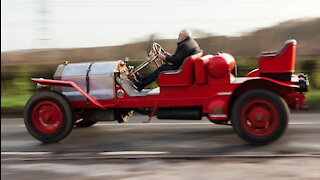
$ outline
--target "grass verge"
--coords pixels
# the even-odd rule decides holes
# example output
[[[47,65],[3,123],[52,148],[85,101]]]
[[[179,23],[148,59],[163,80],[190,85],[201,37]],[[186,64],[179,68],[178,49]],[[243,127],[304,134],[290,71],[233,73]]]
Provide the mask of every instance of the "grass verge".
[[[24,107],[26,103],[30,97],[31,96],[23,96],[19,97],[1,97],[1,108],[19,108]]]

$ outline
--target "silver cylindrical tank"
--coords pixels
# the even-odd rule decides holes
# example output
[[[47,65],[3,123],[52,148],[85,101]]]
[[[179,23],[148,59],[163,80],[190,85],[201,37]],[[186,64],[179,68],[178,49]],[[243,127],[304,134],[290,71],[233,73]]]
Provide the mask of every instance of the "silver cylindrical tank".
[[[54,76],[54,79],[59,79],[65,81],[71,81],[75,83],[86,92],[87,92],[94,98],[98,100],[111,99],[115,99],[115,82],[114,73],[116,70],[119,61],[106,61],[104,62],[85,63],[81,63],[63,64],[59,65]],[[62,87],[61,90],[66,97],[71,100],[84,100],[86,99],[80,92],[75,89],[71,87]]]

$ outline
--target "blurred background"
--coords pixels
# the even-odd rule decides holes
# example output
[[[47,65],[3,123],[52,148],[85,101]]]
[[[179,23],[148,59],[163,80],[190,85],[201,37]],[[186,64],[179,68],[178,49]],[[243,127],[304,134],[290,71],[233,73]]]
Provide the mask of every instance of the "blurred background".
[[[169,52],[173,53],[175,50],[179,31],[184,28],[192,30],[194,37],[206,54],[214,54],[219,51],[230,53],[235,57],[240,77],[257,67],[257,56],[264,51],[276,51],[281,49],[287,39],[296,39],[298,43],[296,65],[296,73],[304,72],[308,74],[310,82],[310,91],[307,95],[307,102],[311,109],[320,109],[320,13],[320,1],[316,0],[212,0],[94,0],[87,1],[83,0],[1,0],[1,107],[2,113],[21,111],[29,97],[36,91],[35,83],[30,81],[30,77],[41,77],[51,79],[57,66],[64,61],[75,62],[83,62],[117,60],[129,57],[132,65],[138,64],[145,59],[147,51],[152,42],[157,42]],[[142,73],[147,73],[156,68],[151,66]]]

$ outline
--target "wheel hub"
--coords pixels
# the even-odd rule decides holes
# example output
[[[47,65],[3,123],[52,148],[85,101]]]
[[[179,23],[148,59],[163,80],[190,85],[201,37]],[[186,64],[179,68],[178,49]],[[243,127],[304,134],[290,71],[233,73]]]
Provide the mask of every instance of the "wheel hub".
[[[248,119],[251,125],[256,128],[260,129],[264,128],[268,128],[267,127],[270,121],[272,121],[272,118],[270,117],[270,113],[268,109],[262,105],[256,105],[250,109],[249,112]]]
[[[276,125],[278,121],[277,111],[275,107],[272,104],[265,100],[261,99],[262,100],[253,100],[247,104],[245,106],[242,113],[242,117],[241,120],[245,128],[251,133],[257,135],[264,135],[270,133]]]
[[[257,122],[258,121],[262,121],[264,117],[263,114],[257,114],[255,118]]]
[[[49,120],[51,119],[51,116],[47,114],[44,116],[44,120],[48,121]]]
[[[59,106],[53,102],[51,101],[40,101],[34,108],[32,114],[32,120],[34,124],[36,129],[43,133],[48,134],[54,133],[55,132],[62,126],[63,118],[63,113]]]

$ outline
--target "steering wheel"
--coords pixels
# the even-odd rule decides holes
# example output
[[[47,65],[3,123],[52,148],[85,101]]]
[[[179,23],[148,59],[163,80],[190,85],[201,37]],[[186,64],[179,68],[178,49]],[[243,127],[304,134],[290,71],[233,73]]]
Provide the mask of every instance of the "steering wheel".
[[[165,63],[162,59],[159,66],[159,63],[155,60],[158,59],[158,55],[161,53],[164,54],[165,52],[165,50],[157,43],[153,43],[152,47],[149,53],[148,52],[147,60],[142,63],[130,72],[128,76],[130,78],[135,76],[135,74],[151,63],[154,62],[156,65],[158,67],[163,64]]]
[[[152,47],[149,53],[148,52],[148,56],[151,60],[152,59],[155,57],[156,57],[155,59],[157,59],[157,57],[159,54],[165,54],[165,50],[157,43],[153,43]],[[164,64],[163,60],[161,60],[161,64]]]

